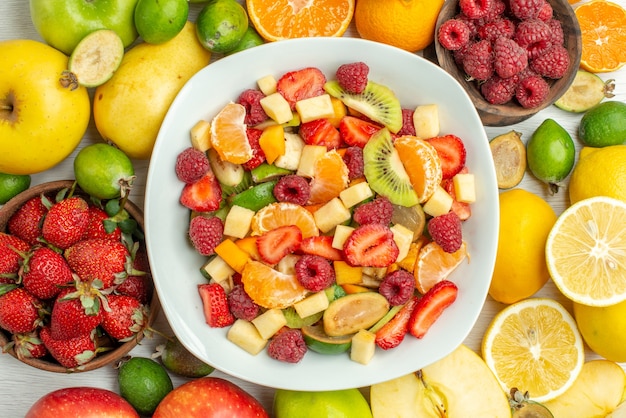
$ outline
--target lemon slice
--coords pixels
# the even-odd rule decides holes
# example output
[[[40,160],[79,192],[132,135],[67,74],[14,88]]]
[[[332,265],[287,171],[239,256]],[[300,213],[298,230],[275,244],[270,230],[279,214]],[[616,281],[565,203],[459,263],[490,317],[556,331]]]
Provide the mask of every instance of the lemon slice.
[[[609,306],[626,300],[626,202],[605,196],[597,196],[579,201],[568,208],[559,216],[546,241],[546,260],[551,277],[557,286],[566,297],[578,303],[591,306]]]
[[[508,306],[494,317],[483,337],[482,346],[482,356],[489,367],[494,373],[502,388],[507,392],[512,388],[517,388],[523,392],[528,391],[531,399],[536,402],[542,402],[555,398],[571,387],[581,371],[584,361],[584,351],[582,338],[572,317],[563,306],[553,299],[539,298],[529,298]]]

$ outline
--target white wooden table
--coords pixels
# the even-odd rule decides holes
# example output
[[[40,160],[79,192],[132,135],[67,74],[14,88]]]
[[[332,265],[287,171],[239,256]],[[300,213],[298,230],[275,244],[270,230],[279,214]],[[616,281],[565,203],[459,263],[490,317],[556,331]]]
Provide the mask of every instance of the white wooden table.
[[[0,354],[0,418],[14,418],[24,416],[30,405],[45,394],[53,390],[65,387],[84,385],[94,386],[117,391],[116,371],[110,367],[105,367],[95,371],[65,375],[41,371],[25,365],[7,354]],[[11,39],[32,39],[41,40],[30,20],[28,0],[0,0],[0,40]],[[553,118],[570,132],[578,147],[577,130],[581,115],[568,113],[552,106],[523,122],[512,126],[485,129],[489,138],[513,129],[523,134],[523,140],[527,141],[541,122],[547,118]],[[504,307],[488,297],[477,323],[465,342],[471,349],[478,350],[483,333],[495,313]],[[546,188],[528,172],[520,186],[537,194],[546,199],[559,214],[567,205],[567,190],[551,197]],[[54,168],[32,176],[33,185],[47,181],[73,178],[72,164],[76,151],[71,156]],[[252,384],[226,375],[216,370],[212,375],[226,378],[239,385],[260,400],[270,412],[273,396],[273,389]],[[142,207],[148,161],[133,161],[138,175],[132,196],[133,201]],[[614,73],[600,74],[603,79],[616,79],[615,100],[626,101],[626,67]],[[136,356],[148,356],[154,352],[155,346],[163,342],[162,338],[156,337],[152,339],[144,339],[141,345],[130,353]],[[572,305],[562,297],[550,280],[537,295],[555,298],[570,309]],[[78,148],[102,140],[92,123]],[[172,332],[162,312],[155,323],[155,328],[168,334]],[[190,18],[194,19],[201,6],[193,5]],[[187,380],[172,376],[176,387]],[[345,36],[358,36],[353,25]],[[621,5],[626,8],[626,0],[613,0]],[[588,359],[597,358],[595,354],[587,352]],[[368,388],[361,388],[366,393]]]

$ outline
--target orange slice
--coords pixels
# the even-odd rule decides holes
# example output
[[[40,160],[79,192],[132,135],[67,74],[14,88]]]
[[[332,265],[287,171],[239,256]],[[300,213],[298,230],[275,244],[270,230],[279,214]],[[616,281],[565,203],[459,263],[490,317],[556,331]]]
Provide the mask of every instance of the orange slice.
[[[265,308],[272,309],[282,309],[292,305],[301,300],[306,296],[308,292],[299,282],[295,274],[284,274],[260,262],[250,260],[245,266],[242,272],[241,280],[247,294],[259,305]]]
[[[211,123],[211,142],[212,146],[217,152],[222,160],[230,162],[234,164],[242,164],[246,162],[253,156],[253,152],[248,140],[246,132],[246,126],[244,122],[246,112],[244,106],[234,103],[229,103],[216,115]]]
[[[459,266],[468,256],[466,243],[463,243],[460,249],[453,253],[446,253],[436,242],[430,242],[423,246],[419,252],[415,266],[414,275],[416,282],[416,288],[420,293],[424,294],[436,283],[447,278],[451,272]]]
[[[259,34],[268,41],[274,41],[294,38],[311,37],[327,37],[334,36],[338,37],[344,34],[350,23],[354,14],[355,0],[318,0],[314,1],[300,0],[247,0],[246,4],[249,17],[251,22]]]
[[[427,142],[415,136],[406,135],[397,138],[394,143],[394,146],[397,151],[414,189],[418,197],[419,203],[423,203],[431,197],[442,180],[442,169],[440,159],[435,148]]]
[[[312,213],[303,207],[296,204],[284,202],[277,202],[268,205],[259,210],[254,216],[251,222],[251,235],[256,236],[261,235],[266,232],[281,226],[291,225],[295,225],[299,227],[304,238],[312,236],[318,236],[319,232]]]
[[[582,52],[580,66],[584,69],[594,73],[614,71],[626,64],[626,10],[618,4],[604,0],[593,0],[576,7],[575,12],[581,31]]]
[[[310,185],[310,191],[309,204],[316,204],[325,203],[338,196],[344,190],[348,187],[349,180],[348,175],[349,171],[340,154],[336,150],[331,150],[317,159],[314,166],[314,173]]]

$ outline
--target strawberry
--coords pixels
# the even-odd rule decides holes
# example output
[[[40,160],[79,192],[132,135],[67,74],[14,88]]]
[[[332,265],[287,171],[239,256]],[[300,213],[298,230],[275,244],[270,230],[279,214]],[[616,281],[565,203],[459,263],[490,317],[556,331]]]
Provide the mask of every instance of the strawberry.
[[[107,297],[110,310],[104,310],[103,315],[102,327],[107,334],[118,341],[127,341],[133,338],[136,334],[140,332],[147,326],[148,308],[146,305],[142,305],[138,300],[130,296],[112,294]]]
[[[12,347],[18,359],[23,360],[29,358],[43,358],[48,352],[45,346],[39,337],[39,330],[37,329],[28,333],[20,333],[12,335],[12,341],[3,348],[4,352]]]
[[[442,186],[448,193],[453,199],[451,210],[456,213],[459,218],[463,221],[467,220],[471,215],[471,207],[469,203],[465,202],[459,202],[456,197],[453,179],[446,179],[442,181]],[[463,173],[468,173],[469,171],[467,167],[463,167],[459,172],[459,174]]]
[[[269,264],[276,264],[285,256],[299,249],[302,239],[302,234],[300,229],[294,225],[286,225],[271,230],[258,237],[256,243],[259,254],[263,261]]]
[[[375,267],[387,267],[397,260],[399,249],[393,238],[393,233],[387,225],[371,223],[357,227],[350,235],[344,244],[343,250],[345,259],[348,264],[352,266]]]
[[[299,133],[305,143],[309,145],[319,145],[326,146],[328,150],[336,149],[341,146],[341,137],[339,132],[331,123],[328,119],[317,119],[300,125]]]
[[[79,276],[81,280],[91,282],[98,280],[101,282],[101,288],[106,289],[122,282],[132,271],[132,258],[127,248],[123,243],[103,238],[93,238],[95,239],[84,240],[77,243],[65,250],[64,255],[71,269]]]
[[[209,212],[219,209],[222,198],[222,191],[219,183],[213,172],[210,170],[199,180],[192,184],[187,184],[184,186],[179,200],[182,205],[192,210],[200,212]]]
[[[114,293],[115,294],[130,296],[137,299],[141,304],[147,304],[150,299],[151,289],[150,287],[149,276],[145,275],[130,275],[122,283],[115,288]]]
[[[460,249],[462,242],[462,229],[461,220],[453,210],[445,214],[436,216],[428,220],[427,229],[432,239],[447,253],[453,253]]]
[[[45,326],[40,329],[40,338],[43,343],[53,358],[59,362],[63,366],[67,368],[74,368],[85,364],[95,357],[98,352],[95,341],[95,330],[72,339],[60,339],[54,338],[50,327]]]
[[[44,204],[41,195],[30,199],[26,202],[12,215],[7,224],[8,231],[31,245],[37,244],[37,239],[41,236],[42,221],[48,210]]]
[[[289,72],[280,77],[276,85],[277,90],[289,103],[292,110],[295,109],[295,105],[297,101],[325,94],[324,85],[326,82],[326,77],[319,69],[312,67],[309,67],[298,70]]]
[[[78,281],[75,287],[63,289],[54,302],[50,319],[50,328],[52,337],[57,340],[67,340],[87,335],[95,329],[102,321],[103,313],[101,296],[96,288],[94,288],[89,284]]]
[[[331,261],[336,261],[343,260],[343,255],[342,251],[332,247],[333,236],[312,236],[304,238],[303,239],[300,246],[300,252],[305,253],[303,254],[317,255]]]
[[[229,309],[227,296],[223,287],[217,283],[209,283],[198,285],[198,290],[202,301],[204,314],[206,322],[210,327],[223,327],[231,325],[235,319]]]
[[[15,236],[0,231],[0,283],[13,283],[17,278],[20,267],[20,261],[22,258],[19,252],[26,252],[31,246],[25,241]]]
[[[45,240],[52,245],[61,249],[65,249],[82,239],[89,222],[89,208],[88,204],[82,197],[76,196],[72,196],[53,204],[49,210],[43,221],[42,230],[42,235]]]
[[[15,285],[6,285],[0,285],[0,327],[11,333],[25,333],[33,331],[38,326],[42,325],[42,318],[45,312],[41,301],[21,287],[15,287]]]
[[[344,142],[350,146],[356,146],[363,148],[369,140],[372,135],[380,130],[382,127],[371,122],[349,115],[342,118],[339,124],[339,130],[341,138]]]
[[[399,345],[403,340],[408,330],[409,321],[413,311],[418,302],[418,297],[413,295],[406,304],[404,304],[394,317],[376,332],[375,342],[377,346],[385,350],[393,348]]]
[[[456,299],[458,292],[457,286],[452,282],[448,280],[442,280],[429,289],[419,300],[411,316],[409,323],[409,332],[417,338],[422,338],[447,307],[449,307]]]
[[[71,269],[64,257],[55,251],[47,247],[36,247],[25,256],[21,272],[22,283],[25,289],[35,296],[41,299],[50,299],[56,296],[61,290],[62,286],[73,282],[73,277]]]
[[[464,144],[460,138],[451,134],[430,138],[426,140],[429,143],[435,148],[440,159],[443,173],[443,179],[450,179],[459,172],[465,166],[466,158],[466,150]]]
[[[106,211],[96,206],[92,205],[89,208],[89,221],[83,239],[100,238],[105,238],[117,241],[121,240],[121,231],[118,225],[109,216]]]

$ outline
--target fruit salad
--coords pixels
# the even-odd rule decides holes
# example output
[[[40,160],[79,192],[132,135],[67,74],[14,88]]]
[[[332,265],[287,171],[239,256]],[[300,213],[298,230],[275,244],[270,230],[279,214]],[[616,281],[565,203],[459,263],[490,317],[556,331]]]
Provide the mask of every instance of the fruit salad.
[[[466,151],[462,138],[451,132],[440,132],[438,105],[426,104],[404,109],[392,89],[371,79],[366,62],[352,62],[339,66],[332,78],[313,66],[259,79],[254,89],[246,89],[209,120],[199,120],[190,131],[190,145],[176,157],[175,172],[181,183],[180,203],[190,210],[188,237],[196,252],[207,257],[200,269],[208,281],[197,286],[207,325],[211,327],[229,327],[226,338],[253,356],[263,351],[276,360],[297,364],[309,350],[325,354],[345,354],[358,363],[367,364],[378,348],[386,351],[400,345],[406,336],[419,339],[457,298],[458,288],[448,275],[469,257],[467,245],[463,239],[462,225],[471,215],[471,205],[475,200],[474,176],[465,165]]]

